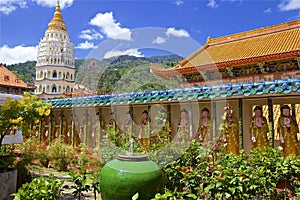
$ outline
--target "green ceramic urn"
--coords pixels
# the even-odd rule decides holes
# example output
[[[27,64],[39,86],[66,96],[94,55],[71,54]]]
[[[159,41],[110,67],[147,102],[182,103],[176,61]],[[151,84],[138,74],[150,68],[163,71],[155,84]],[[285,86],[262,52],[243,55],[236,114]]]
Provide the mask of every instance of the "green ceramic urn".
[[[146,200],[150,199],[154,197],[156,193],[161,192],[163,185],[163,176],[161,171],[157,165],[153,161],[149,160],[148,155],[135,155],[127,156],[119,155],[118,158],[107,163],[103,168],[100,177],[100,184],[101,194],[102,200],[131,200],[133,195],[137,193],[139,194],[139,199]]]

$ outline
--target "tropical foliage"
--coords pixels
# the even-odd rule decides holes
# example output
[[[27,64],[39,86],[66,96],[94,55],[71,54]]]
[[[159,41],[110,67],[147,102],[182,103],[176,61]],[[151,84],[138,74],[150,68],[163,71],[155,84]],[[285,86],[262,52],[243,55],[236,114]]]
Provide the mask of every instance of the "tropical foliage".
[[[14,196],[14,200],[38,200],[42,199],[47,200],[55,200],[59,199],[63,196],[62,193],[62,187],[63,181],[59,179],[54,179],[53,180],[54,176],[52,173],[49,177],[39,177],[32,180],[32,182],[23,184],[22,187],[17,190],[19,191],[12,196]]]
[[[157,194],[154,199],[223,199],[279,199],[300,197],[300,158],[296,157],[284,159],[281,150],[269,147],[262,150],[253,150],[250,155],[246,155],[244,151],[241,151],[240,155],[234,155],[223,151],[224,147],[221,140],[214,144],[203,145],[194,141],[187,151],[181,157],[164,168],[166,179],[166,188],[164,194]]]
[[[15,129],[23,130],[22,131],[25,136],[29,136],[33,134],[33,129],[34,125],[38,124],[40,120],[43,116],[47,116],[50,114],[50,110],[51,104],[43,102],[42,100],[38,100],[36,96],[26,92],[23,97],[19,100],[14,100],[8,97],[5,104],[0,105],[0,131],[1,135],[0,140],[0,148],[2,143],[3,139],[6,134],[9,134]]]

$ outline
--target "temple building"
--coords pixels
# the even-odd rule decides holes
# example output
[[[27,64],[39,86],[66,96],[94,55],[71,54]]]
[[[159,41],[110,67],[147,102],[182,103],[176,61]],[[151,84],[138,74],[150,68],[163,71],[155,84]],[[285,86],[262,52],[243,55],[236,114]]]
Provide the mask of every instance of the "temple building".
[[[31,92],[34,90],[34,86],[30,85],[27,84],[9,70],[4,66],[1,63],[0,65],[0,104],[5,103],[6,99],[6,98],[19,99],[21,98],[24,92]]]
[[[182,61],[175,67],[165,69],[159,66],[151,66],[152,72],[172,81],[182,77],[181,87],[163,90],[99,95],[71,98],[46,100],[52,104],[52,113],[48,122],[52,128],[46,140],[50,142],[56,137],[60,136],[61,140],[67,141],[75,147],[79,143],[83,143],[92,148],[100,147],[100,139],[105,127],[98,124],[109,124],[112,119],[118,127],[126,126],[124,122],[129,113],[130,136],[138,138],[142,117],[146,111],[149,116],[148,131],[149,137],[158,132],[157,120],[161,120],[170,127],[170,138],[175,139],[180,129],[191,138],[198,138],[198,133],[203,121],[203,110],[208,116],[205,123],[211,128],[211,138],[222,137],[222,130],[226,128],[224,118],[225,114],[234,116],[235,131],[238,135],[237,147],[249,153],[255,140],[250,128],[253,123],[264,125],[268,140],[264,143],[276,148],[285,141],[296,143],[300,141],[299,126],[300,120],[300,19],[289,22],[214,39],[208,38],[205,45]],[[292,140],[282,139],[288,135],[279,131],[287,124],[293,125],[292,131],[295,136]],[[283,121],[283,107],[288,108],[288,117]],[[58,127],[65,122],[73,131]],[[260,120],[255,121],[256,110],[261,111],[261,117],[256,118]],[[186,126],[179,125],[184,117]],[[262,120],[264,116],[268,120]]]
[[[300,60],[300,51],[299,47],[300,37],[300,20],[290,22],[231,35],[213,39],[208,37],[205,45],[179,63],[178,65],[171,68],[166,69],[156,66],[151,66],[151,70],[155,73],[171,80],[180,75],[184,76],[188,84],[207,85],[216,85],[222,83],[239,83],[256,82],[272,80],[282,80],[290,78],[296,78],[300,77],[300,70],[299,66]]]
[[[53,18],[50,22],[44,36],[40,42],[38,48],[37,56],[36,73],[36,78],[35,82],[36,88],[35,93],[40,97],[38,98],[47,99],[57,97],[62,97],[66,94],[74,91],[75,81],[75,68],[74,47],[70,40],[68,32],[66,30],[66,25],[62,18],[62,15],[60,9],[59,3],[58,1],[56,8]]]

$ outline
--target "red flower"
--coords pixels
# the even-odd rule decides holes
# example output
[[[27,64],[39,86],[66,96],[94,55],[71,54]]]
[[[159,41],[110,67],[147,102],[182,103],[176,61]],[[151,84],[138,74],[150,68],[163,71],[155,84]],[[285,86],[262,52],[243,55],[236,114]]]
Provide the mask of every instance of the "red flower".
[[[184,172],[186,173],[190,173],[190,169],[186,168],[185,168]]]
[[[177,169],[181,169],[181,166],[176,166]]]

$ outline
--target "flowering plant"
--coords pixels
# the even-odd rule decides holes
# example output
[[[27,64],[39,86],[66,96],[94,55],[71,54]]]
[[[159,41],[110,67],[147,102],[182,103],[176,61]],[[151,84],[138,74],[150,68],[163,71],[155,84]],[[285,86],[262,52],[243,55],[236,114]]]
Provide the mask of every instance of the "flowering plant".
[[[51,112],[50,110],[51,104],[42,102],[42,100],[38,100],[36,96],[29,93],[25,92],[23,97],[19,100],[14,100],[10,98],[7,98],[6,103],[1,105],[0,106],[0,148],[1,148],[4,137],[12,132],[13,129],[16,128],[20,130],[25,134],[32,134],[33,125],[39,123],[40,119],[44,116],[48,116]]]

